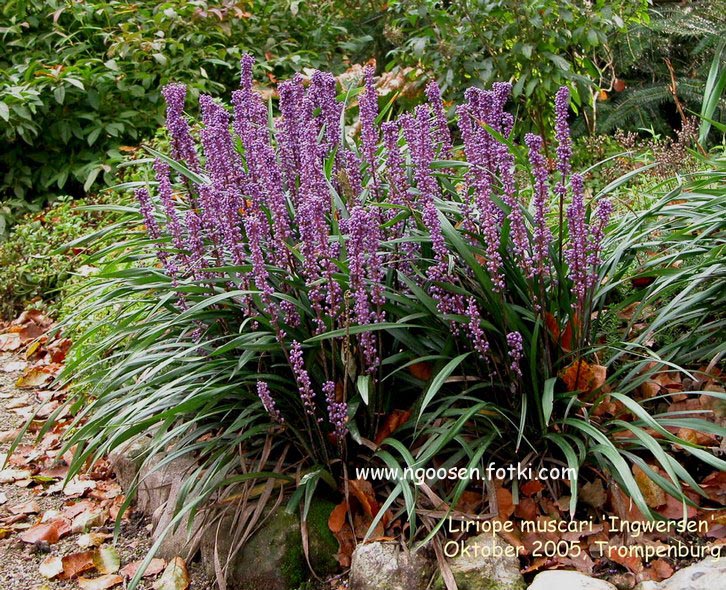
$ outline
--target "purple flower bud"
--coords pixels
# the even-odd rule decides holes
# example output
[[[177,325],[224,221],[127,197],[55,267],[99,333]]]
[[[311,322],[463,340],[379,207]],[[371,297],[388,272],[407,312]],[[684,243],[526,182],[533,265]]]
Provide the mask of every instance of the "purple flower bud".
[[[472,296],[468,299],[467,314],[469,321],[467,326],[469,335],[472,341],[474,348],[483,360],[487,360],[490,349],[490,346],[481,327],[481,316],[475,300]]]
[[[451,136],[447,121],[440,90],[438,84],[432,80],[425,89],[425,93],[434,116],[434,133],[439,146],[440,159],[447,160],[451,158],[453,150]]]
[[[361,151],[363,155],[363,160],[367,163],[369,173],[373,179],[374,187],[374,194],[377,194],[378,186],[376,175],[377,171],[377,160],[376,156],[377,146],[379,139],[379,131],[376,123],[376,119],[378,115],[378,97],[373,80],[374,70],[371,66],[367,66],[364,70],[365,82],[365,87],[359,98],[359,108],[361,127]]]
[[[530,133],[525,136],[525,142],[529,150],[529,161],[534,179],[533,196],[534,221],[533,240],[533,266],[532,271],[534,275],[544,276],[549,273],[548,247],[552,239],[552,234],[547,222],[548,206],[548,175],[546,158],[542,153],[543,141],[541,137]]]
[[[335,383],[331,381],[326,381],[323,385],[322,390],[325,396],[328,412],[329,421],[333,428],[333,433],[339,444],[343,441],[348,432],[347,421],[348,405],[344,402],[340,402],[336,401],[336,390]]]
[[[584,199],[584,185],[582,176],[574,173],[571,178],[572,201],[567,210],[569,241],[564,253],[569,269],[569,274],[573,284],[573,291],[576,297],[578,306],[583,309],[588,286],[588,232]]]
[[[380,241],[380,228],[373,214],[360,206],[356,206],[351,211],[350,217],[345,224],[348,236],[347,248],[349,271],[349,286],[354,298],[353,319],[359,325],[366,325],[384,321],[386,314],[380,309],[384,302],[382,281],[384,272],[378,252]],[[378,353],[376,335],[372,332],[363,332],[359,336],[366,372],[373,373],[381,362]]]
[[[508,354],[511,360],[510,368],[518,375],[522,376],[520,365],[523,355],[523,340],[521,335],[518,331],[508,333],[506,337],[508,348]]]
[[[568,118],[569,102],[570,94],[568,88],[563,86],[558,91],[555,98],[555,136],[558,145],[556,150],[557,160],[557,169],[560,173],[560,178],[555,188],[555,191],[559,198],[564,199],[567,191],[566,186],[567,179],[571,171],[571,166],[572,148]]]

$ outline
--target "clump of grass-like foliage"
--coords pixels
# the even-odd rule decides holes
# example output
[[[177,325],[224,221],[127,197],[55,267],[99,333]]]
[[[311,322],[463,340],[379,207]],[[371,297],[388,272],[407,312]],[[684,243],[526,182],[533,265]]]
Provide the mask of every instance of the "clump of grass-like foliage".
[[[392,121],[380,110],[370,69],[361,90],[348,95],[358,101],[360,143],[350,140],[344,125],[347,104],[338,101],[335,78],[317,71],[307,83],[299,76],[279,85],[279,116],[253,91],[250,58],[244,58],[241,89],[233,93],[231,110],[202,95],[199,142],[183,114],[185,89],[177,85],[165,88],[172,154],[152,151],[156,182],[134,184],[140,205],[116,229],[117,243],[98,257],[111,261],[80,294],[87,299],[68,323],[88,329],[76,344],[85,354],[67,365],[65,375],[77,382],[77,425],[67,445],[78,445],[71,473],[142,432],[153,432],[153,453],[168,453],[161,464],[183,454],[194,457],[199,467],[186,483],[178,519],[213,498],[275,479],[305,510],[321,481],[344,492],[355,467],[377,464],[393,467],[475,467],[526,460],[537,466],[552,464],[578,468],[590,462],[627,490],[643,513],[652,514],[631,473],[633,463],[651,471],[658,486],[689,503],[682,484],[699,487],[666,449],[675,442],[694,457],[723,468],[723,462],[671,432],[678,418],[649,414],[638,402],[601,377],[592,318],[605,304],[609,274],[618,273],[618,260],[602,261],[610,209],[605,193],[588,197],[580,175],[571,171],[567,89],[557,93],[553,168],[549,168],[543,138],[527,134],[524,147],[513,141],[513,118],[505,111],[510,85],[468,91],[453,126],[446,119],[437,86],[427,87],[428,103]],[[430,540],[442,521],[417,516],[419,509],[449,510],[474,481],[429,480],[423,485],[402,479],[376,484],[389,493],[377,518],[389,509],[408,518],[412,540]],[[113,325],[100,328],[91,319],[112,309]],[[619,403],[617,416],[597,411],[605,400]],[[659,462],[666,476],[652,472],[643,457]],[[569,491],[573,515],[577,502],[577,481]],[[613,436],[626,428],[633,436]]]

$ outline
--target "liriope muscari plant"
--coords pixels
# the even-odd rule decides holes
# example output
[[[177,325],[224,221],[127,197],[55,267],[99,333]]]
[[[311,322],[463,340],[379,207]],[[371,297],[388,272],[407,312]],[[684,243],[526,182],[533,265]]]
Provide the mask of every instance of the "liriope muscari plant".
[[[521,382],[524,344],[520,329],[533,318],[547,314],[551,288],[564,289],[575,315],[585,316],[596,282],[603,231],[610,214],[610,202],[602,199],[591,224],[588,220],[582,175],[571,173],[571,147],[567,117],[569,93],[564,87],[556,96],[556,178],[550,178],[541,137],[527,134],[528,170],[535,180],[531,194],[532,216],[524,207],[517,181],[518,170],[510,141],[514,119],[505,109],[511,85],[496,83],[491,91],[471,89],[457,112],[463,159],[453,163],[463,174],[445,167],[453,156],[452,136],[438,89],[433,81],[427,88],[428,104],[379,125],[379,104],[370,67],[359,95],[360,144],[349,144],[340,128],[345,105],[337,100],[335,78],[317,71],[306,86],[301,75],[279,85],[280,119],[270,122],[264,101],[252,89],[252,58],[242,60],[242,87],[232,94],[232,113],[206,95],[199,98],[202,128],[198,147],[184,116],[185,88],[177,84],[164,88],[173,158],[195,176],[173,173],[165,159],[155,159],[156,200],[145,187],[136,191],[148,235],[156,243],[156,256],[171,284],[179,287],[175,310],[184,314],[192,303],[183,285],[193,285],[211,297],[221,292],[232,293],[233,315],[225,322],[244,325],[244,331],[273,335],[278,354],[260,355],[259,364],[275,366],[283,359],[288,372],[298,396],[294,404],[275,400],[284,394],[260,377],[253,387],[271,418],[282,425],[287,413],[305,415],[305,431],[315,449],[326,449],[331,439],[339,448],[345,438],[349,392],[359,386],[375,391],[386,377],[383,363],[400,344],[394,331],[403,328],[408,307],[396,301],[425,293],[455,347],[473,352],[478,373],[488,381]],[[202,349],[211,334],[218,338],[221,320],[189,322],[187,337]],[[566,220],[559,219],[559,261],[551,258],[550,193],[565,210]],[[495,306],[505,306],[523,296],[529,304],[519,318],[502,314],[488,327]],[[480,266],[473,270],[446,234],[460,238]],[[508,285],[505,256],[517,265],[519,285]],[[174,182],[182,181],[183,194],[175,199]],[[306,365],[313,363],[319,377],[313,380]],[[484,297],[471,287],[479,278]],[[525,291],[512,297],[515,288]]]
[[[649,511],[611,432],[624,422],[590,415],[605,394],[576,373],[589,371],[592,312],[600,306],[601,254],[611,208],[608,200],[587,198],[583,176],[572,171],[567,88],[556,93],[554,141],[530,134],[517,146],[513,118],[506,110],[511,85],[498,83],[490,90],[470,89],[450,122],[435,83],[426,88],[427,103],[395,118],[380,108],[372,69],[366,68],[362,89],[347,94],[358,103],[359,139],[352,140],[346,124],[349,106],[339,100],[335,77],[322,71],[279,84],[279,115],[253,89],[251,57],[242,59],[242,82],[229,108],[206,95],[199,98],[200,124],[191,126],[185,115],[185,86],[165,87],[171,154],[152,151],[154,180],[136,189],[139,209],[119,232],[119,246],[104,252],[108,264],[86,291],[89,301],[70,322],[80,323],[100,308],[113,310],[114,323],[101,337],[94,326],[78,342],[85,352],[66,369],[89,393],[69,445],[78,445],[72,471],[138,433],[153,429],[153,451],[193,455],[199,466],[186,489],[202,500],[230,485],[276,478],[292,493],[326,480],[334,486],[364,462],[379,461],[393,467],[482,466],[491,459],[565,462],[576,468],[591,454]],[[646,430],[659,422],[628,406],[637,435],[626,439],[630,461],[642,461],[637,453],[676,441],[667,429],[657,441]],[[417,507],[432,501],[409,481],[391,481],[386,507],[402,500],[415,535]],[[470,482],[432,479],[426,485],[453,506]],[[676,494],[680,485],[676,476],[656,480]],[[259,471],[240,471],[240,459],[260,464]],[[570,388],[557,378],[564,370],[570,372]],[[573,484],[571,510],[578,495]]]

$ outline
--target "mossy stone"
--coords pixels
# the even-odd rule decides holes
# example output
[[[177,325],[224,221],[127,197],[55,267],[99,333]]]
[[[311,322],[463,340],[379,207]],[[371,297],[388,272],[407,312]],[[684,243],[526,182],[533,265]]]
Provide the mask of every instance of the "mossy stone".
[[[335,504],[327,500],[317,499],[312,502],[307,515],[307,525],[309,540],[309,554],[311,565],[318,576],[324,576],[337,572],[339,565],[335,557],[338,550],[338,544],[337,540],[328,527],[328,521]]]
[[[282,506],[266,516],[264,524],[249,539],[243,548],[232,560],[228,569],[228,587],[237,590],[295,590],[303,586],[310,577],[310,573],[303,550],[299,514],[287,512]],[[313,500],[308,515],[308,533],[311,564],[318,576],[327,575],[337,570],[335,558],[338,544],[326,525],[334,504],[323,500]],[[214,557],[215,543],[219,556],[220,562],[224,563],[230,551],[230,535],[224,535],[224,527],[220,527],[216,540],[211,534],[202,540],[202,558],[208,573],[214,574]],[[225,523],[229,530],[236,525],[229,519]]]

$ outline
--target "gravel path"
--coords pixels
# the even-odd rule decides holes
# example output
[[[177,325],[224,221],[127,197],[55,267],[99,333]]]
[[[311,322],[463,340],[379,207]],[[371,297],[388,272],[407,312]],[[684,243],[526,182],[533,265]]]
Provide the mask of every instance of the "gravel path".
[[[57,578],[47,579],[39,571],[42,562],[53,556],[63,557],[86,550],[78,544],[84,539],[79,532],[65,535],[56,543],[39,542],[32,544],[21,541],[18,536],[54,511],[61,512],[81,499],[62,494],[56,482],[43,477],[14,481],[8,475],[8,469],[30,469],[33,474],[47,472],[48,457],[53,457],[55,446],[51,445],[51,449],[46,453],[41,447],[35,448],[28,446],[19,449],[14,464],[7,465],[0,478],[0,590],[50,590],[79,588],[78,578],[61,580]],[[0,353],[0,463],[4,461],[9,449],[11,440],[24,423],[29,412],[45,403],[52,393],[44,390],[18,389],[15,384],[22,371],[24,362],[20,356],[10,353]],[[121,568],[130,563],[143,559],[150,545],[149,522],[133,514],[123,520],[120,537],[115,546],[120,559]],[[191,580],[190,590],[211,590],[216,586],[204,577],[200,563],[189,563],[188,567]],[[112,474],[104,473],[100,491],[117,489]],[[91,528],[90,533],[113,533],[113,517],[103,525]],[[157,576],[145,578],[139,589],[150,590]],[[26,435],[22,444],[31,445],[37,443],[32,435]],[[58,457],[55,464],[59,472],[63,471],[64,462]],[[98,573],[90,571],[79,575],[93,577]],[[45,471],[39,470],[37,463],[45,462]],[[125,587],[127,581],[112,588],[120,589]],[[91,497],[83,499],[89,502],[98,501]],[[114,543],[112,537],[104,543]],[[107,505],[112,501],[104,499]]]

